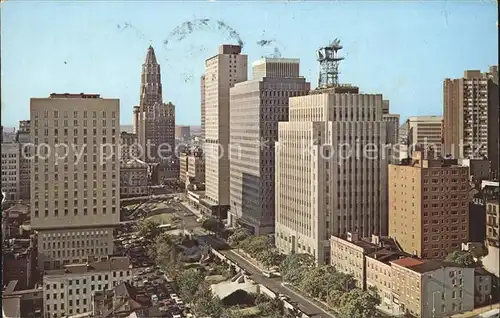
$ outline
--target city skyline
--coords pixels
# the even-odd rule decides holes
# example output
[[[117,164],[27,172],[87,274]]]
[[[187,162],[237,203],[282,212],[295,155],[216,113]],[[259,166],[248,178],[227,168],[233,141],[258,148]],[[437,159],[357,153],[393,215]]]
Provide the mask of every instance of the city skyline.
[[[219,44],[237,44],[237,37],[244,42],[243,53],[248,55],[250,64],[263,56],[270,56],[277,48],[285,58],[300,58],[302,75],[315,87],[317,82],[317,64],[314,53],[317,48],[338,37],[344,45],[346,60],[340,66],[340,81],[360,86],[361,91],[368,93],[381,92],[391,103],[392,112],[401,114],[401,123],[410,115],[442,115],[442,80],[461,76],[464,69],[477,69],[484,71],[491,65],[496,64],[497,47],[494,3],[447,3],[391,4],[389,12],[387,3],[363,4],[363,9],[372,6],[370,10],[359,10],[360,3],[323,3],[321,7],[311,2],[252,3],[252,8],[243,3],[231,8],[234,12],[228,15],[229,5],[222,3],[155,3],[156,11],[148,11],[151,4],[143,4],[139,7],[133,3],[114,8],[116,3],[90,3],[83,5],[74,3],[52,4],[44,3],[23,7],[24,3],[12,1],[2,5],[3,17],[3,56],[2,125],[8,127],[17,126],[18,121],[28,118],[30,97],[44,97],[52,93],[98,93],[105,97],[120,98],[121,124],[132,124],[132,108],[139,102],[140,68],[151,39],[162,68],[165,101],[177,104],[176,115],[178,124],[200,125],[200,96],[189,92],[198,91],[205,60],[216,54]],[[202,30],[179,40],[188,25],[177,29],[177,36],[170,32],[187,20]],[[43,22],[43,35],[35,29],[46,11],[59,11],[61,18]],[[248,10],[267,10],[262,16],[255,15],[251,25],[237,18],[239,12],[252,12]],[[336,17],[327,27],[305,27],[331,13],[332,9]],[[474,22],[466,27],[460,21],[470,20],[469,13],[473,9],[475,13]],[[173,18],[153,23],[163,12],[168,12]],[[270,14],[279,10],[279,18],[271,21]],[[355,26],[350,23],[355,13],[358,21]],[[115,10],[113,19],[107,14],[107,10]],[[428,15],[425,21],[418,19],[424,14]],[[101,30],[96,37],[93,28]],[[38,58],[29,57],[36,51]],[[200,27],[204,20],[208,28]],[[375,37],[370,34],[386,34]]]

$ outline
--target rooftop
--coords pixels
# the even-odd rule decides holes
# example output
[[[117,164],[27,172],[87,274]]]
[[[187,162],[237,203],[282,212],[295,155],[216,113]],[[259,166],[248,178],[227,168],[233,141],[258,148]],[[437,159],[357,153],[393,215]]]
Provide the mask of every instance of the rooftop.
[[[97,262],[86,264],[74,264],[66,265],[64,269],[47,270],[44,275],[56,275],[75,274],[79,274],[95,272],[112,271],[127,270],[131,268],[131,264],[128,257],[111,257],[108,261]]]
[[[101,94],[92,94],[78,93],[80,94],[74,93],[51,93],[49,98],[53,98],[51,99],[58,98],[89,98],[96,99],[101,98],[100,95]]]
[[[406,268],[411,267],[417,265],[423,264],[424,262],[424,261],[416,259],[416,258],[407,257],[405,258],[400,259],[390,262],[392,263]]]

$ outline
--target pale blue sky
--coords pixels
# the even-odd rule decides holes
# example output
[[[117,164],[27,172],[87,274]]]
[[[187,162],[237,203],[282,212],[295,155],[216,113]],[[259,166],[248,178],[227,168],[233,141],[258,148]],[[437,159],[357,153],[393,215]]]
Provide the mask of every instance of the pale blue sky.
[[[203,72],[205,59],[216,54],[219,44],[236,42],[228,39],[228,33],[216,29],[196,31],[179,42],[172,39],[166,47],[162,44],[175,27],[186,21],[205,18],[222,21],[238,32],[245,44],[244,53],[248,54],[250,63],[273,52],[273,47],[260,47],[256,42],[263,39],[276,39],[275,45],[284,57],[301,58],[301,73],[316,87],[318,67],[315,58],[315,49],[338,37],[344,45],[345,60],[341,65],[341,82],[356,84],[365,92],[382,94],[391,101],[391,112],[401,114],[402,120],[410,115],[442,114],[442,80],[447,77],[460,77],[465,69],[477,69],[486,70],[489,65],[497,63],[498,50],[496,1],[407,2],[403,1],[331,1],[219,1],[215,2],[193,1],[96,1],[90,2],[9,0],[2,4],[2,124],[9,127],[17,125],[18,121],[29,117],[29,97],[47,97],[51,92],[98,93],[105,97],[118,97],[121,101],[121,124],[131,124],[132,106],[138,103],[141,66],[151,39],[162,68],[164,100],[176,104],[177,124],[200,124],[200,99],[199,78]],[[125,22],[132,26],[124,30]]]

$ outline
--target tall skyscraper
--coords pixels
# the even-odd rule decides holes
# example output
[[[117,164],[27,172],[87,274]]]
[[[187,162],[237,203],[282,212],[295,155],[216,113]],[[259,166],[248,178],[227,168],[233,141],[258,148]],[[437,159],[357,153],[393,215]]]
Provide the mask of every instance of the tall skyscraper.
[[[138,114],[136,109],[134,109],[134,120],[136,127],[139,125],[138,137],[141,144],[146,152],[148,142],[150,145],[150,154],[145,157],[148,162],[157,162],[161,160],[160,155],[166,157],[173,153],[175,149],[175,106],[171,103],[163,103],[163,97],[162,90],[160,66],[157,61],[153,47],[149,46],[145,61],[142,66],[140,104]]]
[[[457,159],[437,159],[432,151],[415,151],[412,159],[407,159],[399,165],[389,165],[389,236],[395,239],[405,252],[411,253],[423,258],[444,258],[449,252],[461,249],[461,243],[468,242],[469,202],[469,191],[468,168],[458,165]]]
[[[442,116],[409,116],[406,122],[407,128],[407,140],[409,147],[407,155],[411,157],[414,150],[423,149],[427,151],[431,147],[435,155],[442,155]]]
[[[482,73],[478,70],[468,70],[464,72],[464,77],[457,79],[444,79],[444,148],[446,154],[451,154],[458,158],[476,158],[486,156],[491,162],[492,169],[498,176],[499,150],[499,107],[498,66],[491,66],[488,72]]]
[[[206,186],[205,198],[200,201],[203,210],[207,213],[223,218],[227,216],[230,195],[229,184],[230,165],[229,158],[229,141],[230,107],[229,102],[230,88],[239,82],[247,81],[247,56],[241,53],[241,46],[235,45],[220,45],[218,54],[206,60],[204,95],[205,117],[205,141],[204,145]]]
[[[201,104],[201,139],[204,140],[205,138],[205,75],[202,75],[200,81]]]
[[[275,158],[274,143],[278,138],[278,122],[288,121],[288,103],[289,97],[306,95],[310,89],[310,85],[304,78],[299,76],[299,59],[276,59],[265,58],[253,63],[253,80],[237,83],[230,91],[230,147],[231,151],[230,166],[230,210],[228,215],[230,223],[234,225],[239,224],[259,235],[274,232],[275,215],[274,174]]]
[[[118,153],[119,141],[120,107],[118,99],[105,99],[96,94],[85,94],[52,94],[47,98],[32,98],[30,107],[31,131],[31,139],[35,146],[40,146],[32,162],[31,187],[31,227],[38,232],[38,263],[41,270],[59,268],[66,264],[105,259],[113,253],[113,228],[120,222],[119,164],[120,158]]]
[[[353,231],[363,238],[374,234],[387,235],[387,156],[383,154],[382,146],[386,144],[386,123],[383,119],[382,94],[360,94],[357,87],[335,84],[333,87],[312,91],[310,95],[290,98],[289,105],[289,122],[279,122],[278,127],[278,142],[276,146],[276,179],[275,183],[276,209],[276,245],[284,253],[307,253],[313,255],[319,264],[329,264],[329,240],[332,235],[342,235]]]

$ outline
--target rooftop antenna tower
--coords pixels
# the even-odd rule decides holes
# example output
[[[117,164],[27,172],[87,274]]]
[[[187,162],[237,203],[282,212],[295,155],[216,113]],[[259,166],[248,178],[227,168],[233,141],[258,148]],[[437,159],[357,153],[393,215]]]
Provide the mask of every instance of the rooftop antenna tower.
[[[338,74],[339,76],[339,67],[340,61],[345,58],[338,56],[338,52],[344,47],[340,43],[340,39],[336,39],[328,45],[317,50],[317,61],[319,61],[320,67],[318,82],[318,88],[325,88],[337,86],[339,85]]]

